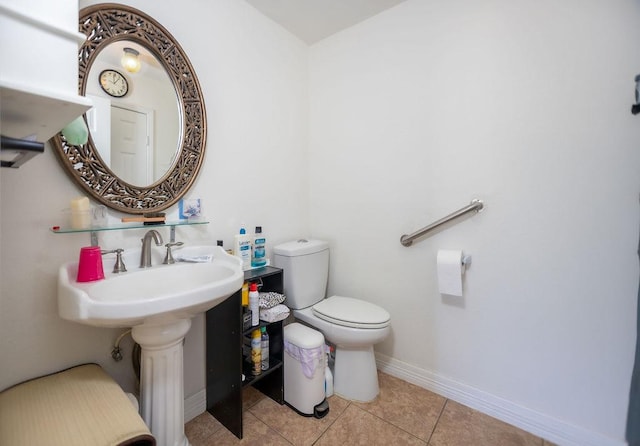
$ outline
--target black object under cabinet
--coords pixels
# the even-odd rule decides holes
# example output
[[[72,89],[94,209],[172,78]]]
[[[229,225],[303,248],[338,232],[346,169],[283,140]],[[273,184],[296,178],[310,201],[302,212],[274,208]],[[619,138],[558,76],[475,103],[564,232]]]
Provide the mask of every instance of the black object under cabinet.
[[[44,152],[44,143],[23,139],[11,138],[0,134],[0,166],[5,167],[18,168],[32,158],[37,155]]]
[[[206,388],[207,410],[211,414],[232,433],[241,439],[243,435],[242,412],[242,388],[250,385],[280,404],[284,404],[283,373],[283,321],[271,323],[260,321],[259,325],[243,331],[242,318],[241,289],[219,305],[206,312]],[[266,326],[270,344],[270,368],[257,376],[251,375],[251,364],[244,359],[243,346],[250,337],[252,331]],[[283,293],[283,269],[268,266],[262,268],[245,272],[245,282],[257,282],[261,292],[272,292]]]

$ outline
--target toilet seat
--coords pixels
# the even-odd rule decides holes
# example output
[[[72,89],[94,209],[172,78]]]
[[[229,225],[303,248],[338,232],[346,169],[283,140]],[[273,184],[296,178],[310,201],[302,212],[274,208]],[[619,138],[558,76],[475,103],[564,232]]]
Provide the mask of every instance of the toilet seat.
[[[328,322],[347,327],[358,328],[366,328],[371,329],[388,327],[390,320],[390,314],[384,309],[374,304],[357,299],[339,296],[333,296],[324,299],[312,307],[312,312],[315,316]]]

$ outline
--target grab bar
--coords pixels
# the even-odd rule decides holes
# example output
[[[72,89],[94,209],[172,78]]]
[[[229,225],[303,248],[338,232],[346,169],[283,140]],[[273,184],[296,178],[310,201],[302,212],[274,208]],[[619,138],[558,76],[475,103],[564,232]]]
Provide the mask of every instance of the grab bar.
[[[409,235],[405,234],[401,236],[400,241],[403,246],[411,246],[414,240],[425,235],[429,232],[446,223],[452,220],[462,216],[472,211],[479,212],[483,209],[484,205],[481,199],[473,199],[470,204],[421,229]]]

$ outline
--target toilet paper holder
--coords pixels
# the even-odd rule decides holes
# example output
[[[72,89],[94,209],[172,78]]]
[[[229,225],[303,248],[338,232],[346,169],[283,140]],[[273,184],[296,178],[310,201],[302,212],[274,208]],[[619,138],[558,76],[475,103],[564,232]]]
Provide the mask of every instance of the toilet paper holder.
[[[463,274],[472,262],[472,258],[471,255],[463,255],[461,259],[462,268],[462,272]]]

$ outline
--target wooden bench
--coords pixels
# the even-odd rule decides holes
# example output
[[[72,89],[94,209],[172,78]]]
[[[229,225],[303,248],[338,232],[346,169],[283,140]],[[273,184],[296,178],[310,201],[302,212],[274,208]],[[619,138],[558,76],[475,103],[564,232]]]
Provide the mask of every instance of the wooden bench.
[[[21,446],[25,445],[70,446],[155,446],[155,439],[127,396],[115,381],[97,364],[85,364],[19,384],[0,392],[0,445]]]

